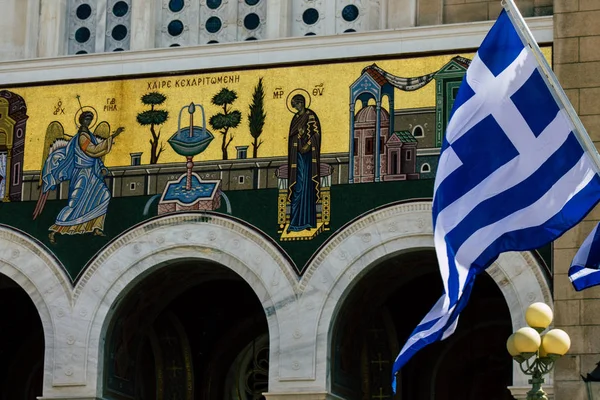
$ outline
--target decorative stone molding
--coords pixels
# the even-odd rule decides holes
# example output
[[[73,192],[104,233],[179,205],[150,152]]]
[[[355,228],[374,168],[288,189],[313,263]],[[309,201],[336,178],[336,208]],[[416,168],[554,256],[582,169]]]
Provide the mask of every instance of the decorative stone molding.
[[[265,310],[270,334],[271,364],[270,380],[275,380],[278,367],[280,328],[277,313],[280,308],[290,307],[297,301],[294,286],[296,282],[294,269],[272,241],[240,222],[216,215],[188,214],[181,213],[148,221],[133,228],[104,248],[91,262],[73,288],[61,265],[43,246],[19,232],[7,227],[0,227],[0,272],[17,282],[30,295],[42,319],[46,343],[44,393],[45,398],[84,398],[101,392],[104,335],[116,302],[130,291],[141,280],[153,271],[181,261],[200,260],[212,261],[233,270],[252,287]]]
[[[132,12],[132,0],[108,0],[106,11],[106,21],[104,51],[116,51],[129,50],[130,48],[132,33],[132,26],[131,22]]]
[[[333,15],[328,15],[328,2],[321,0],[297,0],[292,2],[292,29],[291,31],[293,36],[322,35],[326,34],[327,23],[329,20],[333,21]],[[314,18],[314,22],[307,19],[309,15]],[[305,22],[310,21],[310,23]]]
[[[21,232],[0,224],[0,274],[4,275],[16,282],[29,296],[33,302],[39,314],[44,331],[45,351],[45,371],[51,371],[60,357],[56,350],[57,344],[60,340],[56,333],[56,319],[61,314],[61,310],[69,309],[71,302],[71,290],[68,276],[60,264],[43,245],[27,235]],[[44,377],[44,391],[48,390],[55,384],[61,381],[46,373]]]
[[[198,70],[199,66],[203,69],[234,69],[247,66],[257,67],[282,63],[293,63],[306,62],[306,53],[311,54],[311,62],[317,62],[345,58],[386,56],[398,54],[419,54],[435,52],[454,51],[458,42],[464,48],[477,48],[492,25],[492,21],[410,28],[343,35],[312,37],[301,37],[222,44],[218,46],[207,45],[99,54],[88,56],[47,58],[43,59],[0,62],[0,85],[8,85],[67,80],[88,79],[107,77],[113,78],[138,74],[150,74],[173,73]],[[550,44],[553,40],[553,17],[527,18],[528,25],[538,42]],[[160,47],[170,45],[161,41],[161,32],[157,32],[156,45]],[[156,25],[166,29],[166,20]],[[163,2],[156,0],[161,8]]]
[[[73,314],[80,317],[81,323],[85,323],[87,333],[80,341],[87,354],[81,357],[90,361],[85,365],[79,365],[86,373],[88,387],[101,387],[101,365],[103,358],[103,340],[116,303],[136,287],[137,283],[154,271],[182,261],[199,260],[211,261],[223,265],[236,273],[250,285],[263,305],[269,327],[270,341],[270,380],[275,380],[277,375],[282,323],[277,315],[279,310],[295,303],[297,298],[294,288],[296,282],[293,268],[272,241],[245,225],[235,220],[214,214],[182,213],[154,219],[139,225],[127,232],[104,248],[88,266],[74,288],[74,301]]]
[[[253,5],[249,5],[245,0],[239,0],[237,14],[237,40],[240,41],[248,40],[250,37],[260,41],[266,37],[267,23],[275,23],[278,21],[267,21],[267,4],[268,0],[261,0],[257,3]],[[251,25],[247,28],[246,18],[254,17],[253,13],[258,16],[259,22],[258,26],[255,28]],[[248,21],[249,23],[256,21],[253,19]]]
[[[341,229],[327,242],[310,263],[304,276],[298,280],[291,264],[272,240],[235,219],[215,214],[181,213],[153,219],[134,227],[107,245],[89,264],[73,288],[58,261],[40,244],[13,229],[0,227],[0,272],[14,280],[29,293],[41,315],[46,339],[44,398],[91,398],[102,391],[102,369],[105,334],[116,304],[142,280],[154,271],[182,261],[205,260],[221,264],[235,272],[250,285],[263,305],[268,322],[270,346],[269,399],[337,399],[329,394],[331,330],[341,307],[351,290],[369,270],[381,260],[397,254],[433,248],[430,201],[418,201],[389,205],[362,216]],[[501,289],[510,311],[514,329],[523,326],[525,308],[534,301],[551,302],[550,292],[541,268],[531,253],[504,253],[487,271]],[[515,386],[526,386],[527,378],[514,369],[513,380]]]
[[[176,4],[171,4],[171,0],[156,0],[157,18],[155,43],[157,47],[162,48],[196,45],[198,44],[199,16],[199,1],[188,1],[180,2],[183,8],[175,7]]]
[[[82,0],[69,0],[68,5],[68,16],[67,23],[68,39],[67,44],[68,50],[68,54],[72,55],[77,54],[88,54],[96,52],[96,37],[97,23],[99,18],[98,5],[93,2]]]
[[[329,350],[331,342],[330,335],[338,313],[348,295],[357,282],[382,259],[391,255],[423,249],[434,249],[430,202],[413,202],[393,205],[379,209],[358,219],[346,227],[328,242],[315,257],[300,282],[301,292],[299,304],[302,305],[307,297],[311,297],[312,301],[316,301],[316,293],[323,297],[315,313],[317,334],[315,344],[315,380],[326,386],[329,382],[319,382],[329,375]],[[541,301],[552,304],[551,293],[543,273],[542,268],[528,252],[513,253],[503,253],[487,271],[501,289],[510,311],[514,330],[524,325],[524,311],[532,302]],[[515,367],[513,371],[513,381],[515,385],[527,384],[527,378]],[[306,315],[303,319],[306,328],[310,320]]]
[[[263,393],[267,400],[344,400],[344,399],[333,394],[329,393]]]

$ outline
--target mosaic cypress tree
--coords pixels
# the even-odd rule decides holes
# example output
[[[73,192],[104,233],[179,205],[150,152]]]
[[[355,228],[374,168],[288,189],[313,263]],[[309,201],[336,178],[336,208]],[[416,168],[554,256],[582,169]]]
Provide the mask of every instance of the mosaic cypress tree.
[[[255,87],[251,102],[249,109],[248,121],[250,133],[254,140],[252,144],[253,148],[253,158],[256,158],[258,153],[258,149],[263,142],[261,139],[259,142],[259,137],[261,136],[265,122],[266,116],[264,109],[264,98],[265,96],[263,84],[263,78],[261,77]]]

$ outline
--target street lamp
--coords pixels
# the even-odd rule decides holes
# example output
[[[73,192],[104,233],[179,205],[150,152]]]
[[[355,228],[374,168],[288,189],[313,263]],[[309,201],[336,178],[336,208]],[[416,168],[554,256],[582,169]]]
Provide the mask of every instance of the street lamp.
[[[592,372],[588,373],[586,377],[581,376],[583,380],[586,384],[588,393],[588,400],[600,400],[600,361]]]
[[[532,303],[526,311],[525,320],[529,326],[518,329],[507,339],[507,348],[509,353],[519,364],[520,368],[523,373],[532,377],[529,381],[533,388],[527,393],[527,400],[549,400],[542,388],[544,381],[543,376],[549,373],[553,368],[556,360],[562,356],[569,350],[571,342],[567,333],[559,329],[551,329],[543,335],[540,334],[547,329],[553,318],[553,313],[549,306],[544,303]]]

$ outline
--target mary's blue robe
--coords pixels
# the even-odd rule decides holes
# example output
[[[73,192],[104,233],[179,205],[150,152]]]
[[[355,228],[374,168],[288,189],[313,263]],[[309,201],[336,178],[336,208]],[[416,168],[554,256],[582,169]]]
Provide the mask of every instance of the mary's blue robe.
[[[302,114],[297,113],[292,120],[290,127],[288,149],[288,166],[289,170],[288,183],[288,200],[290,204],[290,221],[287,232],[296,232],[317,227],[317,204],[319,200],[320,176],[320,155],[321,129],[319,120],[316,114],[310,109],[305,109]]]

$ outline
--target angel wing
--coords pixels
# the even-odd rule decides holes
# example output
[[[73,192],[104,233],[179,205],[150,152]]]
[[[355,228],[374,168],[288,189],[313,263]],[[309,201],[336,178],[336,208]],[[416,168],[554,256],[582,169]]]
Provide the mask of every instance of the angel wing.
[[[104,140],[108,139],[111,133],[109,123],[105,121],[101,121],[96,127],[93,133],[96,137],[101,139]],[[105,155],[100,158],[104,161]]]
[[[52,121],[48,126],[46,132],[43,148],[43,153],[41,162],[40,173],[39,186],[43,185],[42,184],[42,173],[44,166],[49,154],[51,153],[51,148],[57,140],[65,140],[64,128],[61,123],[57,121]]]
[[[41,163],[40,171],[39,186],[42,187],[43,183],[43,172],[46,161],[51,153],[60,148],[64,147],[69,143],[64,132],[64,129],[61,123],[57,121],[53,121],[48,125],[44,141],[43,153]],[[39,216],[43,209],[49,193],[49,190],[42,190],[45,188],[42,188],[40,195],[33,214],[33,219],[35,219]]]
[[[101,121],[96,127],[93,133],[97,138],[101,138],[102,140],[106,140],[110,135],[110,126],[108,122],[105,121]]]

